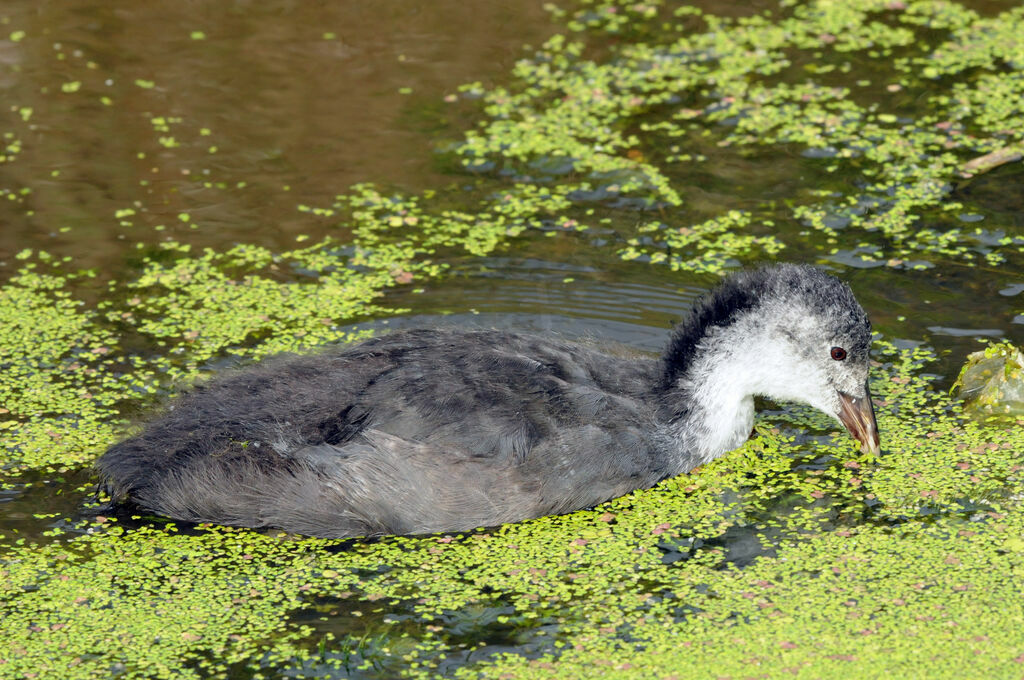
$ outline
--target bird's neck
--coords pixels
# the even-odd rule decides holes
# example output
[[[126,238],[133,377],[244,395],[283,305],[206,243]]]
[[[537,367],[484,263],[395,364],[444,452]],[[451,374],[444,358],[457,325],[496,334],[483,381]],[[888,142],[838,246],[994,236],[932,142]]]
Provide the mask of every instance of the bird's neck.
[[[666,434],[674,440],[680,455],[680,464],[684,471],[708,462],[739,446],[749,437],[754,421],[754,395],[760,392],[760,361],[773,361],[772,352],[758,332],[739,324],[725,328],[720,327],[697,343],[696,350],[684,373],[667,386],[662,401],[664,407],[662,421]]]
[[[749,436],[753,426],[755,413],[753,396],[744,390],[733,389],[738,377],[722,366],[723,370],[702,376],[707,379],[683,384],[675,393],[672,399],[686,399],[687,405],[663,426],[678,452],[682,473],[706,463],[741,445]]]

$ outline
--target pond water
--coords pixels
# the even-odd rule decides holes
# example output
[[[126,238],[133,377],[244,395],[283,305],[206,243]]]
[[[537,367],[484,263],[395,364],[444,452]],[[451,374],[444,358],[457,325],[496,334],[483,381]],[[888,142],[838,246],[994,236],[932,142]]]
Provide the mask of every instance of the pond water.
[[[676,229],[731,210],[752,210],[787,247],[774,259],[816,262],[850,282],[881,338],[902,349],[931,348],[938,359],[917,370],[940,392],[951,388],[967,355],[992,340],[1024,341],[1024,164],[1012,162],[945,188],[946,201],[963,204],[952,212],[929,208],[916,228],[984,230],[963,241],[976,258],[923,251],[892,264],[889,236],[855,230],[842,210],[831,211],[833,247],[791,212],[818,188],[845,196],[868,195],[861,165],[828,171],[836,151],[807,149],[792,141],[742,151],[722,142],[737,120],[709,123],[710,135],[684,137],[689,152],[705,157],[699,164],[665,162],[665,177],[685,197],[684,205],[617,194],[599,172],[555,158],[534,158],[532,166],[498,162],[469,171],[453,148],[469,129],[483,128],[479,94],[515,82],[514,65],[563,28],[537,1],[392,0],[385,3],[99,3],[89,0],[45,4],[14,0],[0,8],[0,92],[10,105],[0,112],[6,152],[0,170],[0,282],[7,283],[24,264],[17,255],[28,248],[71,260],[67,270],[93,269],[95,275],[73,284],[74,295],[88,306],[126,297],[117,286],[138,279],[159,243],[172,242],[223,252],[240,243],[280,252],[332,238],[345,245],[353,232],[341,216],[322,219],[299,207],[326,208],[356,183],[374,183],[382,192],[441,197],[438,209],[470,210],[528,176],[541,187],[588,178],[596,187],[590,195],[576,188],[576,214],[589,228],[562,229],[553,218],[511,235],[504,246],[475,257],[453,246],[436,248],[445,271],[387,289],[380,304],[399,313],[359,313],[335,320],[338,334],[437,325],[516,328],[613,341],[647,354],[660,351],[668,329],[720,276],[714,271],[673,270],[620,256],[641,223],[660,221]],[[538,615],[524,614],[521,598],[484,584],[478,601],[439,605],[441,612],[429,619],[416,592],[378,597],[370,583],[389,583],[385,567],[396,554],[420,548],[388,540],[310,548],[301,559],[318,564],[330,550],[332,570],[349,553],[366,563],[380,549],[381,572],[361,578],[343,597],[322,584],[276,606],[287,614],[278,628],[238,634],[271,641],[288,631],[291,656],[275,648],[255,665],[289,677],[390,677],[409,668],[416,641],[431,640],[428,667],[446,675],[506,652],[536,662],[577,643],[561,627],[583,630],[590,613],[549,601]],[[0,490],[0,533],[5,547],[54,544],[97,531],[80,512],[93,476],[78,462],[17,470]],[[663,565],[699,562],[714,548],[708,571],[738,569],[776,554],[777,543],[808,529],[775,529],[806,510],[795,487],[710,536],[695,528],[656,544]],[[799,452],[789,454],[794,474],[806,476],[838,466],[836,455],[815,452],[816,444],[834,446],[831,426],[798,409],[794,426],[786,406],[765,403],[773,427],[795,437]],[[839,531],[873,522],[873,498],[829,511],[829,494],[814,497],[816,531]],[[245,676],[254,674],[252,659],[228,658],[224,641],[213,641],[208,649],[181,651],[184,666],[202,676],[208,664]],[[650,594],[649,611],[668,611],[683,626],[700,617],[704,607],[677,601],[661,583],[636,581],[632,589]],[[136,334],[110,322],[139,356],[177,355],[166,336]],[[908,96],[878,87],[862,96],[905,116],[925,115]],[[834,80],[886,80],[877,57],[843,55],[854,73]],[[748,17],[776,8],[774,3],[707,3],[700,6],[722,17]],[[593,35],[586,54],[598,57],[647,32]],[[642,639],[641,622],[603,624],[621,643]],[[159,520],[121,517],[121,524],[141,542]],[[956,506],[964,521],[990,509],[994,494]],[[782,79],[820,67],[815,58],[795,54]],[[227,342],[199,367],[234,364],[233,343]],[[715,508],[747,503],[735,488],[715,494]],[[983,18],[1006,10],[1006,2],[966,3]],[[151,398],[117,403],[122,413],[136,415],[153,406]],[[1011,242],[1002,262],[978,262],[1005,237]],[[436,576],[474,589],[477,570]],[[726,258],[727,269],[767,259],[758,252]],[[275,280],[301,282],[308,273],[283,266]],[[954,86],[938,79],[914,91],[914,97]],[[624,157],[646,159],[665,150],[644,148]],[[486,541],[492,534],[478,531],[455,541]],[[220,572],[229,583],[238,574],[230,564]],[[878,522],[890,528],[900,521],[885,513]],[[178,383],[157,378],[162,395]],[[657,246],[655,237],[641,236],[638,247]],[[672,106],[697,107],[697,94]],[[885,371],[897,360],[878,355]],[[104,665],[115,676],[125,668]]]
[[[53,8],[22,1],[4,4],[2,25],[27,32],[31,45],[8,41],[0,49],[5,100],[33,109],[44,122],[31,126],[18,161],[4,167],[5,187],[20,185],[33,189],[29,202],[0,201],[0,258],[9,269],[11,257],[25,247],[44,248],[56,255],[73,255],[82,266],[101,266],[114,276],[125,268],[125,241],[169,237],[220,247],[240,241],[278,247],[293,245],[296,234],[318,236],[329,228],[296,211],[296,204],[323,205],[355,182],[375,182],[411,191],[451,182],[432,152],[445,138],[454,139],[468,123],[443,104],[442,97],[464,83],[504,78],[526,44],[542,42],[555,29],[538,3],[485,1],[468,8],[463,2],[399,0],[384,8],[365,3],[307,5],[285,2],[140,7],[129,3],[74,2]],[[132,225],[118,224],[117,210],[138,209]],[[185,210],[193,210],[197,230],[176,219]],[[160,135],[152,119],[163,118],[169,131]],[[157,137],[175,138],[175,144],[163,146]],[[79,83],[74,92],[61,91],[69,83]],[[203,186],[205,182],[223,183],[225,188]],[[2,113],[16,121],[17,110]]]

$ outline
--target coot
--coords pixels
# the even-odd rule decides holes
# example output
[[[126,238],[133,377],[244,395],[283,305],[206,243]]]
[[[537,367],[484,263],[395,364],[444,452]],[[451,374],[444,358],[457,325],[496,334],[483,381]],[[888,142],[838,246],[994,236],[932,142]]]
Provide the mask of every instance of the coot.
[[[752,430],[755,395],[806,403],[841,421],[866,450],[878,452],[879,440],[868,386],[870,322],[847,285],[811,266],[783,264],[734,274],[702,299],[673,331],[661,359],[629,358],[556,337],[492,330],[408,330],[306,356],[281,356],[210,381],[178,399],[139,434],[110,448],[96,463],[104,487],[114,500],[181,520],[251,527],[276,527],[302,534],[330,537],[457,531],[582,509],[695,468],[742,444]]]

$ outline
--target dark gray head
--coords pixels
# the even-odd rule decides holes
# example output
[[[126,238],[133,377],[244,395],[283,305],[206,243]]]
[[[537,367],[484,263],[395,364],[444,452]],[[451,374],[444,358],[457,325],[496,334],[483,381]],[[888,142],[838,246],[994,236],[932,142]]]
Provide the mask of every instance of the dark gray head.
[[[878,437],[867,384],[871,335],[870,321],[846,284],[816,268],[804,265],[782,264],[734,274],[696,304],[689,317],[676,327],[664,358],[664,379],[667,390],[681,390],[692,397],[689,401],[728,411],[732,399],[748,400],[755,395],[806,403],[840,420],[867,450],[878,451]]]

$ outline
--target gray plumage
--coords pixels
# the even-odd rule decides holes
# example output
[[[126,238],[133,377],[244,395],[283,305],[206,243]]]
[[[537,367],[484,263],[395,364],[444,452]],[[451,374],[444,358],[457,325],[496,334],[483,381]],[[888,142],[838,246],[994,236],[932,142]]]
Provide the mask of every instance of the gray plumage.
[[[754,394],[804,401],[842,420],[869,448],[870,431],[861,438],[843,417],[843,395],[864,407],[870,334],[869,321],[846,285],[810,266],[783,265],[735,274],[702,300],[675,330],[661,360],[616,356],[586,345],[555,338],[492,330],[408,330],[307,356],[282,356],[208,382],[175,401],[140,434],[110,448],[96,463],[104,485],[113,498],[177,519],[253,527],[278,527],[298,533],[330,537],[457,531],[585,508],[687,471],[741,444],[751,430]],[[848,356],[837,361],[828,353],[841,346]]]

